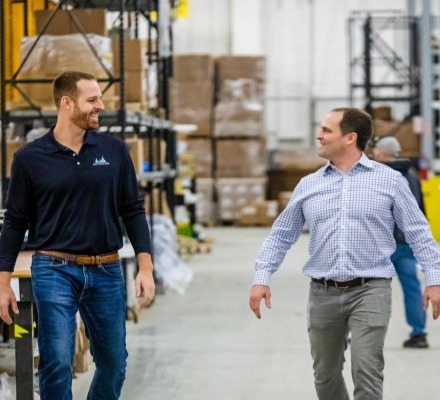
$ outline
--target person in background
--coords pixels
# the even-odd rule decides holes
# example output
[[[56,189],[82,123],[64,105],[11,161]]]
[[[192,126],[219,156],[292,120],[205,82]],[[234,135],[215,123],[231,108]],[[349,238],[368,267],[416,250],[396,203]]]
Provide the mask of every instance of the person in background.
[[[423,305],[423,300],[421,284],[417,276],[417,262],[411,248],[405,240],[405,237],[401,230],[396,226],[394,232],[394,236],[397,246],[396,251],[392,254],[391,259],[396,271],[402,287],[404,296],[405,312],[406,320],[408,324],[412,329],[410,336],[402,345],[406,348],[429,348],[425,332],[426,324],[426,315]],[[417,173],[409,159],[398,159],[401,151],[401,147],[399,141],[394,137],[390,136],[386,136],[379,139],[372,148],[372,156],[374,160],[382,163],[401,173],[406,179],[420,209],[424,212],[424,205],[420,182]]]
[[[101,91],[96,78],[89,74],[76,71],[65,71],[53,81],[53,96],[57,111],[56,125],[44,136],[26,145],[17,152],[14,157],[3,228],[0,237],[0,318],[8,324],[12,323],[9,307],[17,314],[18,310],[15,296],[11,286],[11,275],[27,229],[29,229],[27,248],[34,250],[31,269],[33,291],[38,313],[38,343],[40,355],[38,371],[41,400],[71,400],[72,368],[75,344],[76,314],[78,310],[86,327],[96,368],[87,399],[119,399],[125,377],[127,353],[126,348],[126,304],[125,283],[118,253],[123,244],[120,217],[124,222],[128,236],[137,256],[139,271],[136,277],[136,292],[143,308],[153,299],[155,291],[150,245],[149,227],[146,220],[143,202],[139,195],[135,171],[125,143],[106,134],[98,133],[99,115],[104,108]]]
[[[302,179],[295,188],[287,206],[275,221],[256,258],[254,283],[251,289],[249,304],[257,318],[261,318],[260,303],[264,299],[267,307],[271,308],[271,291],[269,286],[272,274],[276,272],[290,247],[296,242],[306,221],[310,231],[309,259],[303,268],[304,274],[310,278],[310,286],[307,313],[316,392],[320,400],[348,400],[349,396],[342,373],[348,335],[351,334],[351,361],[354,386],[354,400],[383,400],[384,341],[391,313],[391,280],[395,271],[390,259],[396,248],[393,232],[395,224],[401,229],[420,264],[425,268],[426,286],[424,294],[425,308],[431,301],[434,320],[440,316],[440,250],[432,235],[429,224],[421,211],[402,174],[382,164],[369,159],[363,152],[373,133],[371,116],[363,110],[348,107],[333,109],[322,122],[317,137],[319,142],[318,155],[328,160],[327,165]]]

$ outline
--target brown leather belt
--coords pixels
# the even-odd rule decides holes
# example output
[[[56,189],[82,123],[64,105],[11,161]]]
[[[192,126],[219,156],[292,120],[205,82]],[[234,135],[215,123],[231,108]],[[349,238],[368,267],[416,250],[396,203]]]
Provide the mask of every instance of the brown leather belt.
[[[78,264],[94,266],[115,262],[119,260],[119,256],[118,252],[111,253],[107,254],[97,255],[84,255],[68,253],[56,251],[48,250],[39,250],[35,253],[45,255],[53,257],[60,260],[63,260]]]
[[[356,278],[352,280],[346,281],[341,281],[327,280],[323,278],[321,279],[311,278],[312,281],[318,283],[328,286],[330,286],[340,288],[349,288],[357,286],[360,286],[367,282],[378,278]]]

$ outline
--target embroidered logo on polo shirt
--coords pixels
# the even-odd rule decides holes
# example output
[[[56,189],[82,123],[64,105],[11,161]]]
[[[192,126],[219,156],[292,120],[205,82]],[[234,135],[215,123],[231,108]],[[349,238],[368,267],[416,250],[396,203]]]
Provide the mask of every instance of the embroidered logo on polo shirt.
[[[104,159],[103,155],[99,160],[97,157],[92,165],[94,166],[98,166],[111,165]]]

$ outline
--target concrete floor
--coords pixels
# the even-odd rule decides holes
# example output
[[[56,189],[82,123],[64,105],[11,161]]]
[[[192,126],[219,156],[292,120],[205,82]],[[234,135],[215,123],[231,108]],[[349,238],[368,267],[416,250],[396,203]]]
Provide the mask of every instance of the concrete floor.
[[[253,263],[260,244],[268,232],[268,228],[239,228],[226,227],[206,229],[207,236],[215,238],[213,254],[197,254],[186,261],[194,272],[194,279],[184,296],[170,292],[158,297],[153,307],[142,313],[139,324],[128,322],[128,347],[129,355],[127,377],[121,399],[126,400],[301,400],[316,399],[313,384],[312,368],[306,329],[306,307],[308,280],[301,274],[301,267],[306,260],[308,237],[305,233],[291,250],[279,272],[274,276],[272,287],[272,310],[263,309],[263,319],[257,320],[248,309],[248,296],[253,274]],[[385,355],[386,359],[384,400],[413,400],[417,398],[438,398],[440,386],[440,321],[434,321],[429,317],[428,326],[430,349],[424,350],[402,349],[402,342],[410,332],[404,321],[402,294],[399,283],[395,280],[393,284],[393,314],[386,343]],[[84,400],[93,371],[78,375],[74,383],[74,400]],[[347,354],[346,379],[351,391],[349,354]]]

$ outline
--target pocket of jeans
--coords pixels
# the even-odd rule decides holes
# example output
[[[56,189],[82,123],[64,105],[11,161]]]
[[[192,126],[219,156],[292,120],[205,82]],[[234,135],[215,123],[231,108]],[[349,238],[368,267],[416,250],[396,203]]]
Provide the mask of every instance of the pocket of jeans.
[[[66,265],[66,261],[46,255],[38,254],[34,254],[32,258],[31,270],[33,269],[45,267],[58,267]]]
[[[121,277],[123,276],[122,267],[120,263],[121,262],[114,262],[116,263],[103,264],[99,266],[99,270],[106,274],[107,275],[114,277]]]
[[[384,327],[388,325],[391,315],[391,289],[386,288],[379,293],[370,294],[366,300],[368,307],[368,322],[369,326],[374,327]]]

